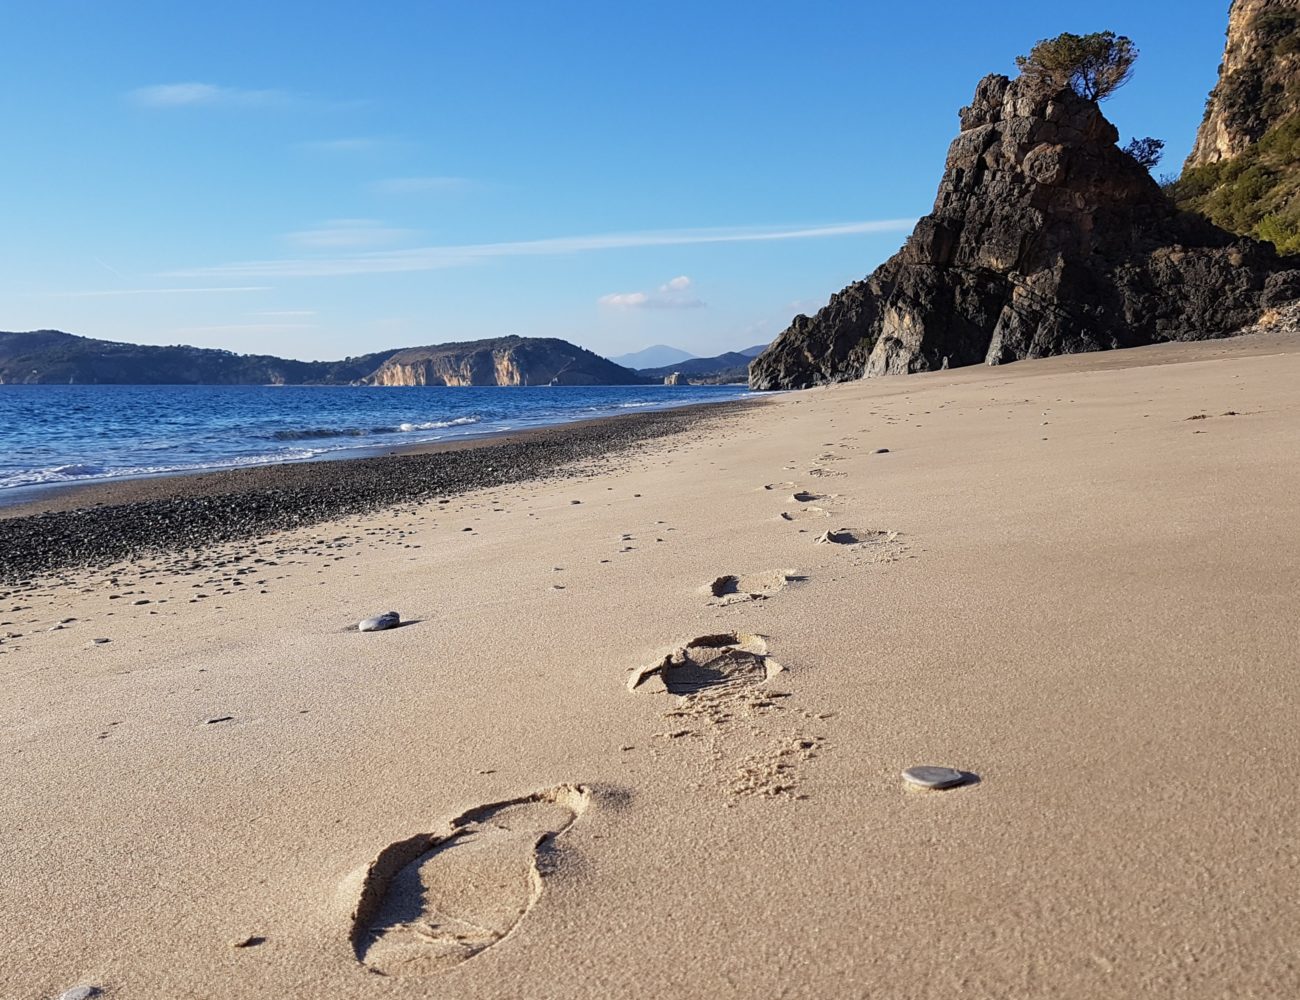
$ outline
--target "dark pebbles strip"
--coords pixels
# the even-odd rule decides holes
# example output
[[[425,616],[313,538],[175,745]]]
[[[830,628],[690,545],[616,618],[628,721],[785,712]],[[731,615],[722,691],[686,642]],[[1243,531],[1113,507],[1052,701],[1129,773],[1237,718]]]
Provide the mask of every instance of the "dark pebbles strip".
[[[0,518],[0,581],[12,583],[61,569],[106,565],[143,556],[191,550],[404,504],[537,479],[580,475],[582,466],[645,442],[714,421],[751,404],[730,402],[594,420],[437,452],[287,464],[125,484],[125,491],[139,494],[124,502],[113,501],[114,485],[86,486],[86,498],[100,500],[93,505]]]

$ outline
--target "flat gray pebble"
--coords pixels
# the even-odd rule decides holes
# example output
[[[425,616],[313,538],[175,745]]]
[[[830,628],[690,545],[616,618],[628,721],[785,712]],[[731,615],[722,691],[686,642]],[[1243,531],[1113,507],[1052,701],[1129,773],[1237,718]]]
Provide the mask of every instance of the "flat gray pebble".
[[[876,448],[870,453],[875,454],[885,454],[889,453],[890,449],[886,448]]]
[[[60,995],[59,1000],[86,1000],[99,994],[98,988],[94,986],[77,986],[66,991]]]
[[[361,621],[358,626],[358,631],[367,632],[385,630],[397,627],[401,621],[399,614],[393,610],[386,613],[370,618]]]
[[[939,789],[951,787],[966,782],[966,776],[962,771],[947,767],[937,766],[916,766],[905,769],[901,774],[904,781],[913,785],[929,789]]]

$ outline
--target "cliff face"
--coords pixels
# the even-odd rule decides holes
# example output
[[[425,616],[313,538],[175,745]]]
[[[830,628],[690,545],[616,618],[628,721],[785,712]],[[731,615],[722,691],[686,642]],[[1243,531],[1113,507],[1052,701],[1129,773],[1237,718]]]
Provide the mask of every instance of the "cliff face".
[[[1116,146],[1118,134],[1096,105],[1069,90],[1045,91],[1033,80],[992,75],[979,82],[972,104],[960,112],[960,133],[952,143],[932,213],[919,221],[904,248],[867,278],[840,291],[815,317],[799,316],[750,367],[750,384],[757,389],[798,388],[833,381],[1179,340],[1226,336],[1257,320],[1265,309],[1300,296],[1300,272],[1287,272],[1269,246],[1236,237],[1202,221],[1179,214],[1144,168]]]
[[[390,357],[365,381],[369,384],[391,386],[444,385],[448,386],[589,385],[613,385],[640,384],[650,381],[591,352],[559,339],[507,337],[494,340],[440,345],[399,351]]]
[[[1234,0],[1230,9],[1226,43],[1218,81],[1207,102],[1205,116],[1185,165],[1186,169],[1237,157],[1280,121],[1300,108],[1300,0]]]
[[[1281,254],[1300,254],[1300,0],[1235,0],[1230,10],[1228,34],[1219,79],[1207,102],[1206,112],[1192,152],[1172,193],[1181,207],[1199,212],[1226,229],[1271,242]]]

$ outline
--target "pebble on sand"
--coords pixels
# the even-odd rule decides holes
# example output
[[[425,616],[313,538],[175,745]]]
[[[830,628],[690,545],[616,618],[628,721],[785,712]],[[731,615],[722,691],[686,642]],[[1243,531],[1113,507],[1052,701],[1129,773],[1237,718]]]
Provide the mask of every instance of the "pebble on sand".
[[[952,787],[965,783],[967,779],[966,774],[959,770],[947,767],[922,765],[908,768],[901,772],[904,781],[912,785],[927,789],[940,789]]]
[[[362,632],[370,632],[391,629],[397,627],[401,622],[399,614],[393,610],[380,615],[363,620],[358,624],[358,630]]]
[[[885,454],[889,453],[890,449],[886,448],[876,448],[870,453],[875,454]]]
[[[99,994],[98,988],[94,986],[77,986],[66,991],[60,995],[59,1000],[86,1000]]]

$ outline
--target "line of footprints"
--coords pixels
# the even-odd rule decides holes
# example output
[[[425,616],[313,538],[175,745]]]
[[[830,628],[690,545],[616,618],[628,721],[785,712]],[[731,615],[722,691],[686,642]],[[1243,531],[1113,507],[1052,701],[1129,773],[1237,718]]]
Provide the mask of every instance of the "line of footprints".
[[[357,960],[372,972],[387,976],[426,976],[449,970],[505,940],[540,900],[546,877],[557,865],[564,835],[593,803],[592,788],[566,784],[474,809],[452,819],[442,834],[423,834],[389,845],[365,868],[353,874],[344,889],[354,901],[349,938]],[[730,631],[696,637],[629,675],[627,690],[671,695],[667,730],[657,733],[651,753],[658,757],[686,746],[710,759],[730,801],[745,796],[799,799],[799,768],[830,746],[816,724],[832,715],[787,707],[794,694],[781,688],[782,665],[770,655],[767,638],[761,634]],[[807,578],[790,569],[719,576],[701,591],[706,604],[720,608],[766,600]],[[907,547],[897,533],[835,526],[815,535],[815,544],[839,546],[865,563],[898,560]],[[840,497],[801,489],[791,481],[761,487],[787,497],[777,519],[793,523],[828,521]],[[902,774],[909,787],[933,789],[974,782],[976,776],[948,768],[916,767]],[[826,478],[837,474],[824,466],[837,457],[826,453],[809,474]]]

